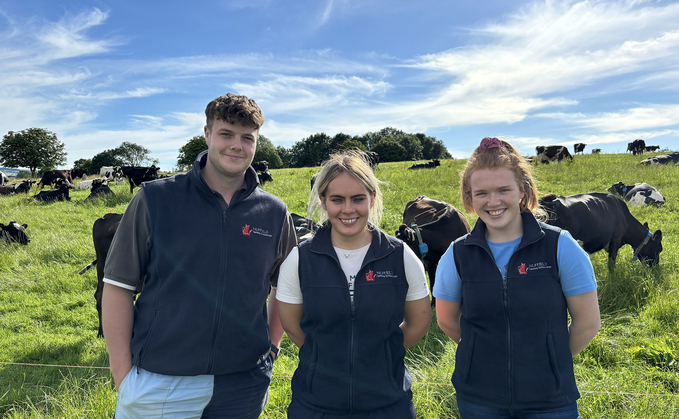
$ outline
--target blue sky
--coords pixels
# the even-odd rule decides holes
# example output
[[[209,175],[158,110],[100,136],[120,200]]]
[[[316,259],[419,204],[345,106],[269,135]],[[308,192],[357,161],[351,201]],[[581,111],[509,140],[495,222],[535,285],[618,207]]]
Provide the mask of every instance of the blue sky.
[[[679,144],[679,3],[667,1],[511,1],[481,0],[474,2],[442,0],[299,0],[116,1],[0,0],[0,135],[32,127],[48,128],[66,145],[68,168],[76,161],[129,141],[148,147],[164,171],[175,167],[179,148],[194,136],[202,134],[205,105],[214,97],[231,91],[256,99],[267,119],[260,132],[284,148],[314,133],[356,135],[390,126],[409,132],[422,132],[442,140],[454,157],[466,158],[485,135],[506,138],[528,156],[536,145],[587,143],[586,153],[597,147],[606,153],[625,152],[627,143],[637,138],[676,151]]]

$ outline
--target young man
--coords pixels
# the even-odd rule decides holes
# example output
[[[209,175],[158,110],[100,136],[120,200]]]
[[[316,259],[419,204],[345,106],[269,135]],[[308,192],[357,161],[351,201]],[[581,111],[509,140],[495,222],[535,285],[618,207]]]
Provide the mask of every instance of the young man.
[[[257,104],[247,97],[228,94],[214,99],[207,105],[205,133],[208,150],[200,154],[189,172],[144,184],[125,211],[106,260],[103,300],[103,327],[110,358],[111,370],[118,393],[117,419],[166,417],[255,418],[261,414],[267,399],[273,361],[277,354],[283,331],[279,320],[274,288],[269,299],[268,314],[266,301],[271,284],[276,285],[279,266],[296,243],[293,223],[285,205],[281,200],[257,188],[257,174],[250,166],[255,153],[259,130],[265,120]],[[144,282],[144,289],[133,305],[133,292],[140,281]]]

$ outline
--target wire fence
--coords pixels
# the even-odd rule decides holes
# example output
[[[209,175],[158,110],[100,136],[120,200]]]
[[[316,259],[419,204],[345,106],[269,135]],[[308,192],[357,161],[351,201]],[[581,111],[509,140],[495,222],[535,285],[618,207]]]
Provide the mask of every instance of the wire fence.
[[[580,393],[596,395],[626,396],[639,397],[667,397],[672,398],[679,397],[679,394],[667,394],[645,393],[618,392],[608,391],[594,391],[580,390]],[[101,366],[88,366],[66,365],[54,365],[48,364],[26,363],[0,362],[0,365],[38,367],[63,368],[92,369],[104,370],[109,371],[109,367]],[[433,382],[423,382],[413,381],[413,385],[434,386],[453,386],[450,382],[443,383]],[[285,375],[273,375],[272,378],[277,379],[291,379],[293,376]]]

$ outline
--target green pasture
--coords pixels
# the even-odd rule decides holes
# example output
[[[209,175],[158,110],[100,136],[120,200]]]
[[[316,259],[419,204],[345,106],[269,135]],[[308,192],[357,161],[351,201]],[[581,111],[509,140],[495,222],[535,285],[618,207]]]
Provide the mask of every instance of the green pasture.
[[[94,259],[91,232],[93,222],[107,212],[122,212],[131,198],[128,185],[112,185],[117,197],[85,204],[89,191],[72,191],[72,202],[36,203],[28,195],[0,197],[0,222],[15,221],[28,224],[27,232],[33,241],[27,246],[0,244],[0,418],[112,418],[117,397],[107,368],[108,358],[104,340],[96,337],[98,320],[93,296],[96,286],[96,270],[78,276],[78,271]],[[576,156],[575,162],[534,167],[540,192],[565,195],[604,190],[620,180],[626,183],[646,182],[657,187],[668,201],[663,208],[630,208],[635,218],[663,231],[663,249],[660,266],[650,269],[633,260],[629,245],[620,250],[615,271],[608,272],[605,251],[590,256],[597,276],[603,325],[595,340],[573,361],[581,394],[580,409],[582,418],[679,418],[679,166],[657,167],[638,166],[641,156],[616,154]],[[433,314],[431,331],[409,352],[406,360],[415,381],[413,390],[419,418],[457,418],[455,392],[449,380],[454,368],[455,345],[438,328]],[[445,159],[437,169],[407,171],[410,162],[380,164],[375,174],[383,183],[385,210],[382,228],[392,235],[399,225],[405,204],[419,195],[446,201],[462,209],[458,191],[459,171],[466,161]],[[285,201],[292,213],[306,214],[310,178],[317,168],[271,170],[275,180],[264,188]],[[284,418],[290,398],[290,378],[296,366],[297,348],[284,336],[281,355],[275,366],[269,401],[263,418]],[[476,216],[468,216],[472,225]]]

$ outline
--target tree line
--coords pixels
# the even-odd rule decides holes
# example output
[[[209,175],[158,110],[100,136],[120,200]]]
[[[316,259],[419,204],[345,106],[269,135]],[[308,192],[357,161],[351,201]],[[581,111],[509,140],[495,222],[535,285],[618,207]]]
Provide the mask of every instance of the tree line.
[[[289,148],[274,145],[266,136],[260,134],[254,161],[267,160],[271,169],[284,168],[314,167],[319,165],[333,152],[349,149],[378,152],[381,162],[452,158],[443,142],[433,137],[420,133],[410,134],[392,127],[386,127],[378,131],[355,136],[339,133],[332,137],[324,133],[314,134],[297,142]],[[66,163],[65,145],[57,139],[57,135],[43,128],[31,128],[18,132],[11,131],[3,137],[0,147],[0,162],[4,166],[12,168],[24,167],[29,169],[31,176],[35,177]],[[87,168],[90,174],[98,173],[101,166],[138,166],[158,164],[158,160],[151,158],[149,148],[130,142],[123,142],[120,146],[102,151],[89,159],[78,159],[73,164],[73,168]],[[177,171],[189,170],[198,154],[207,149],[204,135],[199,135],[192,138],[180,148],[176,167]]]
[[[268,138],[260,134],[254,161],[267,160],[271,169],[282,168],[318,167],[332,152],[345,150],[350,148],[377,152],[381,162],[407,161],[414,160],[452,158],[443,142],[435,138],[421,133],[411,134],[392,127],[385,127],[379,131],[366,133],[360,136],[351,136],[343,133],[339,133],[332,137],[324,133],[314,134],[297,142],[289,148],[274,145]],[[179,149],[177,166],[179,170],[188,170],[199,153],[207,149],[204,135],[194,137]]]

